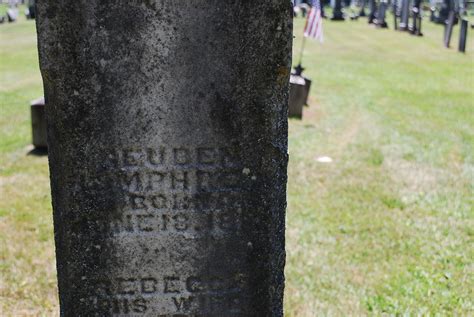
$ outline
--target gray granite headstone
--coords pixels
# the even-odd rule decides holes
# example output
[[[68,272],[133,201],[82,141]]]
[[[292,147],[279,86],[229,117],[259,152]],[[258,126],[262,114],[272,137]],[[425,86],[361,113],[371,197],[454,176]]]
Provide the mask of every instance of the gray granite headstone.
[[[302,118],[303,112],[303,107],[307,101],[307,97],[309,93],[309,89],[306,88],[306,82],[304,77],[297,75],[291,75],[290,80],[290,86],[289,109],[289,117]]]
[[[285,253],[284,244],[286,193],[287,139],[287,110],[292,30],[291,1],[285,0],[237,1],[199,0],[60,1],[44,0],[37,2],[37,23],[40,60],[47,106],[48,138],[61,316],[282,316]]]

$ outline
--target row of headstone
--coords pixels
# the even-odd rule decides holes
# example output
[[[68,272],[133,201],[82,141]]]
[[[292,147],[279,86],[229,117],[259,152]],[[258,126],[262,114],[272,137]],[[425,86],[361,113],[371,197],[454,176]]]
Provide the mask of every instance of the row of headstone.
[[[394,29],[400,31],[405,31],[413,35],[422,36],[421,28],[422,24],[421,4],[421,0],[413,0],[413,2],[410,0],[399,0],[393,2],[394,22]]]
[[[388,0],[380,0],[378,6],[376,0],[362,0],[359,2],[360,6],[360,10],[357,12],[347,13],[351,20],[356,20],[360,17],[368,16],[368,23],[373,24],[381,28],[387,28],[386,17],[386,12],[388,8]],[[346,15],[343,11],[343,4],[346,9],[351,5],[342,0],[333,0],[333,11],[331,19],[333,21],[345,21]],[[369,8],[369,12],[367,15],[365,9],[367,3]]]
[[[452,0],[444,0],[438,16],[434,17],[433,13],[434,9],[432,7],[432,15],[430,20],[436,23],[442,21],[445,25],[444,35],[443,39],[445,47],[449,47],[451,39],[453,27],[460,21],[460,35],[458,47],[458,51],[465,53],[467,37],[467,32],[469,25],[467,20],[463,18],[466,11],[466,4],[462,2],[455,2]],[[394,30],[404,31],[417,36],[423,36],[422,29],[422,0],[393,0],[394,26]],[[387,28],[386,15],[389,5],[388,0],[368,0],[369,11],[368,16],[368,23],[381,28]],[[334,0],[334,7],[332,20],[336,21],[340,21],[344,20],[344,15],[342,11],[342,0]],[[359,16],[366,16],[365,10],[366,0],[360,1],[361,7],[358,16],[350,19],[355,19]]]
[[[430,19],[432,22],[444,25],[443,44],[448,49],[450,45],[454,27],[459,24],[460,26],[458,49],[459,52],[466,52],[467,33],[469,24],[465,17],[467,14],[467,1],[444,0],[439,7],[435,6],[431,8],[431,15]]]
[[[421,27],[422,16],[421,11],[421,0],[413,0],[413,4],[411,0],[399,0],[397,1],[393,1],[393,20],[394,29],[400,31],[405,31],[413,35],[422,36]]]
[[[394,23],[395,29],[403,31],[409,31],[409,33],[421,36],[422,35],[421,30],[421,0],[414,0],[412,5],[411,0],[392,0],[394,16]],[[386,19],[389,8],[389,0],[367,0],[361,0],[360,3],[361,7],[358,15],[351,16],[351,19],[356,19],[361,16],[367,16],[368,20],[368,23],[380,28],[387,28],[388,26]],[[332,20],[344,20],[344,16],[342,10],[342,0],[335,0],[335,7],[333,11],[333,16]],[[368,12],[367,14],[364,7],[368,4]]]

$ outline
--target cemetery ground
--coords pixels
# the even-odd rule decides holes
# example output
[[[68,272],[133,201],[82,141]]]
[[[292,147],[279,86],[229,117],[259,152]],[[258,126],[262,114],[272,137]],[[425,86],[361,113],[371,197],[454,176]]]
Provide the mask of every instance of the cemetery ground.
[[[309,107],[305,109],[303,121],[290,119],[289,138],[290,149],[287,224],[287,253],[285,309],[287,316],[410,314],[474,315],[474,215],[473,204],[474,168],[474,38],[470,29],[467,54],[442,48],[442,28],[425,22],[423,39],[390,30],[379,30],[368,26],[364,18],[356,22],[323,22],[326,41],[323,46],[308,40],[303,63],[314,82]],[[43,95],[38,65],[34,22],[22,19],[16,24],[0,25],[0,316],[54,316],[58,310],[55,270],[54,249],[47,157],[31,153],[31,137],[29,101]],[[295,25],[295,63],[297,59],[304,21],[298,18]],[[319,163],[317,157],[331,156],[333,163]]]

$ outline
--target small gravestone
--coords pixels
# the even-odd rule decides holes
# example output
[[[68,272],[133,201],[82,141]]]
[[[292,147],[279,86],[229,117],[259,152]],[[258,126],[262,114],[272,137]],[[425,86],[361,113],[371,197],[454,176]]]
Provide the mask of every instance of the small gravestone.
[[[48,143],[61,316],[283,316],[287,143],[287,123],[292,27],[291,3],[287,0],[257,1],[178,1],[146,0],[112,1],[97,0],[79,1],[42,0],[37,3],[37,23],[40,63],[47,107]]]
[[[289,107],[289,111],[288,113],[289,117],[302,118],[303,112],[303,108],[307,101],[308,90],[306,87],[306,83],[305,79],[301,76],[297,75],[291,75],[290,80],[290,90]]]
[[[31,112],[32,134],[32,142],[36,149],[47,149],[47,128],[45,114],[45,102],[43,97],[31,102],[30,106]]]

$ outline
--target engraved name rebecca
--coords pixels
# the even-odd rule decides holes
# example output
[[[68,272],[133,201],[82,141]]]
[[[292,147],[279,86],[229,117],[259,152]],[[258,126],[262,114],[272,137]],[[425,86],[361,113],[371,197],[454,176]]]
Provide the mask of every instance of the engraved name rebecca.
[[[107,279],[94,281],[92,285],[95,293],[88,300],[89,304],[94,306],[101,311],[105,310],[115,314],[132,313],[145,313],[157,305],[162,306],[167,306],[170,311],[178,313],[185,313],[197,306],[208,308],[211,312],[214,306],[219,308],[226,307],[234,312],[238,312],[242,296],[241,292],[245,278],[242,274],[232,278],[190,276],[186,277],[176,276],[165,276],[161,278],[148,277],[116,278],[112,280]]]

